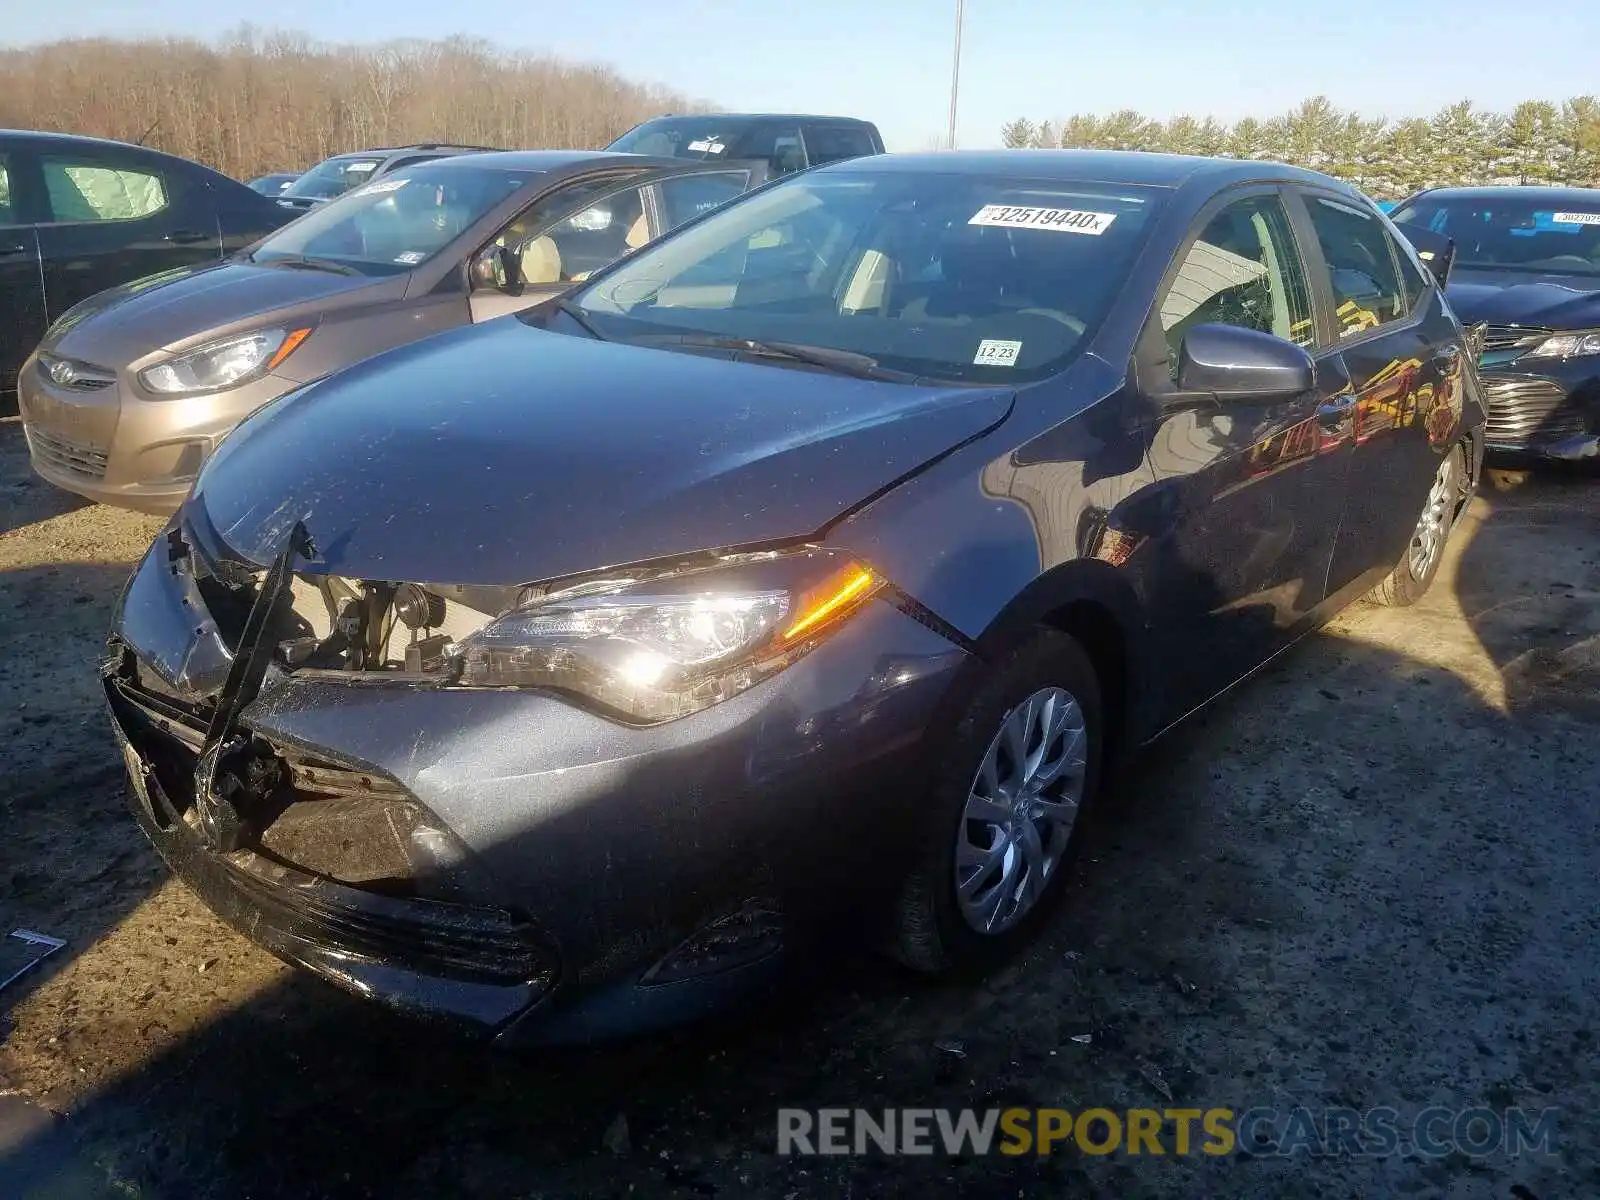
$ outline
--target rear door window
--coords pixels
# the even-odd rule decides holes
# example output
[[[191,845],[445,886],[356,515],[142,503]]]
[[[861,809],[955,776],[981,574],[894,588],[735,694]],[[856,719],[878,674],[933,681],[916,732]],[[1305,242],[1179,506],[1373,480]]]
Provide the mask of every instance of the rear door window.
[[[817,124],[806,127],[804,138],[807,157],[813,165],[876,154],[877,150],[869,131],[863,127],[855,125],[831,125]]]
[[[1329,270],[1332,288],[1337,337],[1347,339],[1404,317],[1409,311],[1408,297],[1397,270],[1397,252],[1377,216],[1347,203],[1322,196],[1306,196],[1306,208]]]
[[[161,176],[152,172],[124,168],[113,164],[63,156],[44,156],[41,163],[52,223],[69,223],[134,220],[153,215],[168,207],[167,184]]]

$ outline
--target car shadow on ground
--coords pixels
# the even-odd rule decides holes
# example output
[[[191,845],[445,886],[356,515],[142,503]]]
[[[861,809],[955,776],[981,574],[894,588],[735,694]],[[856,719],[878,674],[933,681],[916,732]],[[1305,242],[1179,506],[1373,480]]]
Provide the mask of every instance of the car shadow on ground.
[[[259,1196],[946,1195],[1014,1197],[1022,1187],[1083,1196],[1535,1195],[1600,1194],[1600,1163],[1589,1116],[1600,1104],[1595,1048],[1597,827],[1589,796],[1600,758],[1584,711],[1508,708],[1520,636],[1496,623],[1534,584],[1506,568],[1523,540],[1500,545],[1496,521],[1527,526],[1550,500],[1535,493],[1492,503],[1443,588],[1413,615],[1363,611],[1312,637],[1155,747],[1121,778],[1086,828],[1060,912],[1029,953],[983,981],[927,985],[848,945],[769,1002],[668,1034],[584,1050],[514,1054],[487,1051],[386,1013],[301,975],[261,970],[262,988],[234,998],[75,1105],[64,1127],[28,1138],[0,1167],[12,1195]],[[780,1157],[774,1153],[778,1107],[1272,1107],[1388,1104],[1412,1112],[1427,1104],[1558,1107],[1568,1115],[1553,1153],[1519,1159],[1408,1155],[1372,1159],[1059,1154],[1021,1159]],[[1475,673],[1433,663],[1430,610],[1459,600],[1492,660]],[[55,1034],[65,1061],[160,1015],[166,985],[133,1021],[108,1008]],[[135,843],[131,821],[106,809],[119,833],[82,847],[83,872]],[[107,907],[105,929],[147,904],[158,876]],[[74,1148],[77,1173],[61,1177],[61,1158],[27,1152],[54,1138]],[[211,919],[178,892],[171,910],[190,925]],[[1579,643],[1545,622],[1551,654]],[[1586,578],[1551,581],[1596,587],[1593,549]],[[189,963],[168,982],[196,979]]]

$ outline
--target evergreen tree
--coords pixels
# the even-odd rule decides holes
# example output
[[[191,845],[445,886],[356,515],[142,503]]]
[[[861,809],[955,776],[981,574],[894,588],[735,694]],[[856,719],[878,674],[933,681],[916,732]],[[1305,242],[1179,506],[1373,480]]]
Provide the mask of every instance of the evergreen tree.
[[[1030,146],[1034,143],[1035,129],[1032,121],[1024,117],[1006,123],[1001,130],[1001,139],[1004,147],[1012,149]]]

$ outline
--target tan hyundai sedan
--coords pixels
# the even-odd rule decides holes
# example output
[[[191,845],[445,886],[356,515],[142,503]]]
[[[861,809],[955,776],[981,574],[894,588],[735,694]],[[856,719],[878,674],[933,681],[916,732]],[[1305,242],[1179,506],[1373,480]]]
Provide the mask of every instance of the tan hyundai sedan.
[[[241,419],[293,388],[403,343],[533,306],[677,225],[739,195],[765,175],[765,163],[709,163],[603,152],[531,151],[479,154],[436,160],[404,169],[317,208],[229,260],[159,274],[101,293],[63,314],[19,372],[19,398],[33,469],[53,484],[100,502],[163,514],[178,508],[207,457]]]

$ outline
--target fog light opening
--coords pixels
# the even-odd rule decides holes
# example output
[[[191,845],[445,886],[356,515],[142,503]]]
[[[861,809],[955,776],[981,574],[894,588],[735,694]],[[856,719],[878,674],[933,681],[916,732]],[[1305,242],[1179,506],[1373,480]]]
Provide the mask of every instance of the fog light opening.
[[[751,900],[738,910],[714,921],[695,933],[650,968],[640,979],[641,986],[657,986],[720,973],[751,965],[776,954],[783,946],[783,922],[781,913],[769,903]]]

